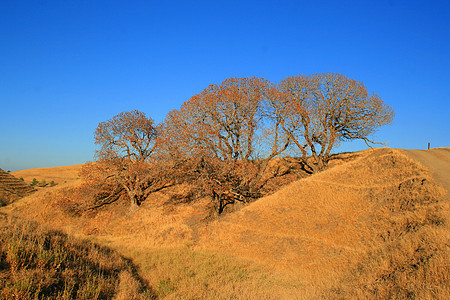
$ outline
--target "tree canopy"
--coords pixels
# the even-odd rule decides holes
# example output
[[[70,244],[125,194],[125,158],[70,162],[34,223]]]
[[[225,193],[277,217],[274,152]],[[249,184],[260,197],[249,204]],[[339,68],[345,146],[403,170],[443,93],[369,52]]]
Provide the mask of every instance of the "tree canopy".
[[[359,139],[365,141],[367,145],[375,143],[368,137],[378,128],[392,122],[394,114],[393,109],[385,104],[377,94],[370,95],[363,83],[349,78],[341,74],[333,73],[306,75],[285,78],[279,85],[284,94],[281,107],[281,112],[284,120],[283,125],[284,130],[300,152],[304,160],[314,173],[325,167],[330,157],[331,150],[343,141]],[[307,160],[308,155],[312,156],[313,160]]]
[[[99,145],[100,149],[96,152],[96,162],[89,164],[83,169],[82,174],[83,178],[88,182],[96,186],[104,195],[101,200],[112,196],[119,190],[124,190],[128,196],[131,206],[138,206],[154,189],[163,184],[160,168],[155,167],[156,163],[154,158],[159,144],[158,139],[159,129],[151,118],[147,118],[144,113],[136,110],[128,112],[123,112],[115,116],[111,119],[100,123],[95,132],[95,143]]]
[[[263,78],[230,78],[217,85],[210,85],[186,101],[180,109],[169,112],[163,124],[157,125],[143,113],[136,110],[125,112],[99,124],[95,132],[95,143],[101,147],[96,154],[96,162],[84,171],[86,179],[122,188],[127,194],[132,205],[139,205],[151,192],[164,187],[164,172],[170,172],[175,181],[192,180],[210,192],[219,203],[219,210],[223,209],[224,198],[231,196],[241,201],[259,197],[262,186],[270,179],[264,173],[271,160],[276,157],[294,155],[299,157],[306,171],[314,174],[327,166],[333,149],[343,141],[361,139],[369,145],[374,143],[369,136],[382,126],[392,122],[394,113],[377,94],[369,94],[363,83],[336,73],[289,76],[276,85]],[[163,165],[172,167],[167,169]]]

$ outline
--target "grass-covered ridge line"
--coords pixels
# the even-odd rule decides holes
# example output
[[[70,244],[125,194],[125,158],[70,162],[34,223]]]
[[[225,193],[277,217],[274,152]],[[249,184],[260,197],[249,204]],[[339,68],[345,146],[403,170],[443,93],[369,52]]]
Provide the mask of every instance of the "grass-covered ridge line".
[[[141,299],[154,298],[154,294],[138,276],[134,266],[127,260],[114,251],[90,242],[78,240],[59,231],[47,230],[35,223],[15,218],[7,219],[1,215],[0,242],[0,299]]]

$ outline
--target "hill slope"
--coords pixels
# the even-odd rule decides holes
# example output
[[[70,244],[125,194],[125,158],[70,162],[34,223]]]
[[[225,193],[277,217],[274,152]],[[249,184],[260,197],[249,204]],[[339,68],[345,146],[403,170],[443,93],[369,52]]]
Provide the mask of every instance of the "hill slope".
[[[81,216],[69,216],[58,210],[58,203],[64,200],[64,192],[72,183],[36,193],[1,210],[67,229],[76,234],[86,234],[130,257],[140,266],[142,276],[154,286],[159,286],[169,298],[265,299],[296,298],[442,298],[450,292],[448,276],[449,272],[449,200],[445,199],[446,191],[436,183],[433,172],[398,150],[383,148],[355,153],[354,160],[336,166],[316,175],[294,182],[272,195],[258,200],[239,211],[210,222],[198,222],[204,210],[199,203],[184,203],[167,207],[168,196],[161,193],[153,194],[138,212],[129,213],[127,206],[106,207],[97,213]]]
[[[35,189],[30,186],[7,172],[0,169],[0,206],[8,204],[13,202],[22,197],[26,196],[35,191]]]
[[[154,299],[154,293],[137,274],[134,265],[110,249],[87,242],[75,239],[61,232],[49,230],[32,222],[7,217],[0,214],[0,274],[0,299],[142,299]]]
[[[200,245],[275,267],[279,272],[301,280],[306,290],[309,286],[314,294],[319,289],[328,289],[333,292],[329,296],[335,295],[336,289],[341,289],[348,296],[356,291],[363,297],[390,297],[395,290],[396,296],[428,296],[448,291],[448,285],[444,280],[442,270],[428,268],[445,268],[448,275],[448,264],[444,262],[448,255],[448,229],[441,229],[443,217],[448,214],[448,203],[442,200],[445,191],[434,183],[430,171],[397,151],[389,149],[379,149],[354,161],[291,184],[275,194],[257,201],[239,212],[208,225],[201,234]],[[421,287],[435,272],[441,274],[435,278],[438,292],[413,287],[414,283]],[[360,278],[354,278],[349,274],[356,274],[358,269],[371,264],[373,269],[368,269],[360,276],[369,282],[362,283]],[[346,275],[356,281],[342,281]],[[426,257],[426,263],[417,263]],[[424,277],[415,277],[420,271]],[[345,289],[356,283],[360,285]],[[338,285],[333,287],[332,283],[337,281]],[[432,264],[430,256],[436,259]],[[396,276],[404,278],[399,280]]]
[[[66,182],[72,182],[76,180],[81,169],[83,164],[79,165],[65,166],[59,167],[43,168],[39,168],[23,170],[19,171],[11,172],[11,174],[17,177],[22,177],[27,182],[31,182],[34,177],[40,182],[44,180],[48,183],[52,181],[59,184]]]
[[[432,170],[433,174],[437,181],[445,187],[447,191],[450,191],[450,147],[445,148],[438,148],[427,150],[400,150],[405,154],[411,158],[419,162]]]

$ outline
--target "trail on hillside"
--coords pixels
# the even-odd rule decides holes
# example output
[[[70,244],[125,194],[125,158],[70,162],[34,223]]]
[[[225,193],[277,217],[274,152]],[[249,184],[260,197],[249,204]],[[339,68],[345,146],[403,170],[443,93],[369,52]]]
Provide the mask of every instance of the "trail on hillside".
[[[450,148],[449,147],[445,148],[436,148],[428,150],[400,150],[411,158],[421,163],[425,166],[429,168],[433,171],[435,179],[450,193]]]

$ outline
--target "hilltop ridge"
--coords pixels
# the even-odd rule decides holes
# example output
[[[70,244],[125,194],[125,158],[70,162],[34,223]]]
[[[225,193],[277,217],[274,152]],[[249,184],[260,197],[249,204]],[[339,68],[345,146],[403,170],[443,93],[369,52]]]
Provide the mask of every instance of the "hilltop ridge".
[[[392,259],[383,261],[386,265],[378,265],[360,276],[370,276],[370,284],[381,288],[385,284],[393,285],[392,279],[383,279],[386,272],[392,272],[413,280],[408,274],[414,267],[414,262],[421,259],[418,251],[430,251],[436,244],[422,245],[419,239],[428,239],[419,236],[434,226],[436,231],[448,212],[448,202],[442,200],[447,191],[435,183],[430,170],[396,150],[387,148],[368,151],[355,160],[293,183],[283,188],[279,192],[255,202],[238,212],[208,225],[201,234],[200,245],[268,265],[276,266],[277,270],[285,275],[300,278],[304,284],[315,289],[323,282],[330,282],[346,274],[354,273],[358,266],[368,264],[371,256],[378,251],[394,253],[405,251],[401,260]],[[367,297],[372,295],[369,287],[362,284],[355,289]],[[448,256],[448,247],[441,245],[440,259]],[[399,243],[405,239],[414,244],[402,249]],[[405,289],[409,282],[394,282]],[[387,290],[379,291],[378,296],[385,297]],[[419,269],[424,273],[426,268],[423,264]],[[448,242],[448,237],[442,236],[443,240]],[[426,278],[416,279],[418,283]]]

